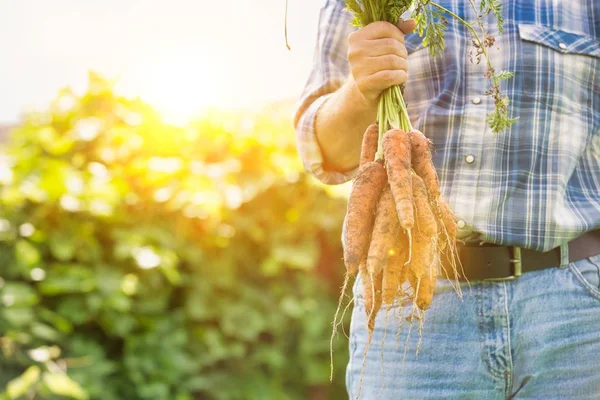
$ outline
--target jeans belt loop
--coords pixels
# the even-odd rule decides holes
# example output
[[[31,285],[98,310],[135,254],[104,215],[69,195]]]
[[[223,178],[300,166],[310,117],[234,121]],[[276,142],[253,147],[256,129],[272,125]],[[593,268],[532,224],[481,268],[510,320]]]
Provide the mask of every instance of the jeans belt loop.
[[[513,257],[510,261],[512,265],[513,275],[514,277],[518,277],[522,275],[522,267],[521,248],[519,247],[513,247]]]
[[[569,247],[568,243],[565,243],[560,246],[560,266],[563,267],[567,266],[569,263]]]

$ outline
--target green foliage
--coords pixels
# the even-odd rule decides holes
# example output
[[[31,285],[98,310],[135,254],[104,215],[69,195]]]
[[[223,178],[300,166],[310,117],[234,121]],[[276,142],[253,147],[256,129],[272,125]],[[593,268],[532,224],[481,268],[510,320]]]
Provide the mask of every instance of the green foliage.
[[[488,124],[494,133],[499,133],[509,128],[518,119],[509,117],[508,108],[509,99],[500,93],[499,82],[512,76],[507,73],[501,76],[496,76],[486,48],[493,46],[495,38],[485,31],[482,20],[483,16],[492,13],[496,19],[499,33],[503,32],[503,20],[501,4],[499,0],[481,0],[479,10],[475,4],[475,0],[468,0],[476,15],[476,23],[481,29],[481,37],[471,24],[452,11],[431,0],[345,0],[346,8],[353,13],[352,24],[360,28],[376,21],[385,21],[397,24],[402,14],[412,8],[411,16],[417,24],[416,31],[423,39],[423,45],[429,49],[430,55],[433,57],[444,54],[445,42],[444,37],[448,23],[447,14],[467,28],[472,36],[473,47],[471,61],[477,63],[481,62],[481,57],[485,58],[488,68],[484,76],[491,80],[491,87],[487,92],[494,98],[495,110],[487,116]],[[402,94],[397,95],[400,91],[392,87],[384,91],[379,101],[378,121],[380,128],[380,139],[385,130],[392,128],[400,128],[404,130],[413,130]],[[381,150],[376,157],[381,159]]]
[[[0,303],[0,399],[11,398],[133,400],[344,398],[343,380],[347,342],[338,339],[335,384],[329,384],[329,334],[343,270],[339,236],[346,202],[303,173],[296,154],[288,107],[272,107],[268,113],[231,114],[212,111],[185,129],[163,123],[156,112],[139,100],[117,97],[107,81],[92,73],[88,91],[79,97],[64,89],[46,112],[28,114],[13,132],[0,162],[11,171],[0,180]]]
[[[386,21],[395,24],[399,21],[400,16],[409,9],[413,1],[414,0],[346,0],[346,8],[353,13],[354,17],[352,21],[352,25],[359,27],[365,26],[376,21]]]
[[[504,18],[502,14],[502,5],[499,0],[481,0],[480,7],[480,11],[483,15],[487,15],[490,13],[492,13],[496,19],[499,33],[503,33],[504,29]]]
[[[412,14],[412,18],[414,18],[417,24],[416,31],[419,35],[423,37],[423,45],[429,49],[430,54],[434,57],[443,54],[445,46],[444,35],[447,28],[447,20],[442,11],[435,7],[427,1],[417,1],[416,6]]]
[[[514,73],[507,71],[505,71],[503,70],[496,74],[494,74],[494,80],[495,78],[498,82],[512,78],[514,75]]]

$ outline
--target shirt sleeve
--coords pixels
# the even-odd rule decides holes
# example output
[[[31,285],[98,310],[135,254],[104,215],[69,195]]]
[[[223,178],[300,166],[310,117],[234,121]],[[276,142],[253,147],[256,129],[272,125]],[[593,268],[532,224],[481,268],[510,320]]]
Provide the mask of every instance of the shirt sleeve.
[[[294,124],[296,131],[297,148],[305,169],[321,181],[327,184],[341,184],[351,179],[357,171],[336,171],[324,169],[324,159],[322,151],[316,137],[315,123],[319,110],[334,92],[343,85],[349,73],[349,69],[347,57],[348,43],[348,35],[355,29],[350,23],[352,17],[350,12],[345,9],[345,3],[341,0],[327,0],[320,13],[317,39],[312,70],[302,93],[294,115]]]

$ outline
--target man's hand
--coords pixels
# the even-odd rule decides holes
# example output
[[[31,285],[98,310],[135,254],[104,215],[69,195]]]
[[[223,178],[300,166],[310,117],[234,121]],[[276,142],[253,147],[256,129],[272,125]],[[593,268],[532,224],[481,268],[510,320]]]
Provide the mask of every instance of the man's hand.
[[[383,91],[390,87],[406,83],[408,78],[407,51],[404,45],[404,35],[413,31],[417,25],[413,19],[400,22],[397,26],[386,22],[374,22],[352,33],[349,37],[348,60],[353,79],[359,90],[369,103],[375,103]]]
[[[404,35],[415,29],[416,25],[415,20],[407,20],[395,25],[385,22],[375,22],[352,33],[349,37],[348,56],[351,74],[345,84],[336,91],[321,108],[316,119],[316,135],[323,153],[325,170],[350,171],[358,165],[363,135],[368,125],[376,121],[379,95],[386,89],[395,85],[404,84],[407,80],[407,51],[404,45]]]

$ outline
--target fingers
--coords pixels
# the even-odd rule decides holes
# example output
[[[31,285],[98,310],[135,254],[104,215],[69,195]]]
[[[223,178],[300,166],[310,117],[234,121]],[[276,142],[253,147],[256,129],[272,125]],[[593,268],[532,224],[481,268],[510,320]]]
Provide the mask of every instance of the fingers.
[[[407,60],[401,57],[391,54],[374,57],[369,57],[366,61],[363,72],[367,75],[373,74],[379,71],[393,70],[402,70],[406,72],[408,71],[408,65]]]
[[[390,23],[382,21],[378,21],[370,24],[355,32],[354,33],[362,39],[371,40],[386,38],[392,38],[404,44],[404,35],[398,28],[398,27]]]
[[[363,46],[349,46],[348,59],[351,63],[358,62],[366,58],[375,57],[386,55],[395,55],[402,58],[407,58],[408,53],[404,45],[393,39],[388,38],[384,39],[379,39],[370,41]]]
[[[408,53],[404,43],[404,31],[409,32],[415,28],[415,22],[408,20],[402,22],[399,26],[386,22],[375,22],[354,32],[349,36],[348,59],[353,77],[363,95],[370,100],[376,100],[384,89],[406,83],[408,77],[407,73],[408,67],[407,59]]]
[[[406,83],[408,79],[408,75],[406,71],[402,70],[383,70],[364,77],[357,82],[358,87],[361,92],[366,93],[374,92],[380,93],[386,89],[396,85],[401,85]]]
[[[411,33],[415,29],[417,24],[415,20],[413,19],[409,19],[405,20],[400,20],[396,25],[397,28],[405,35]]]

